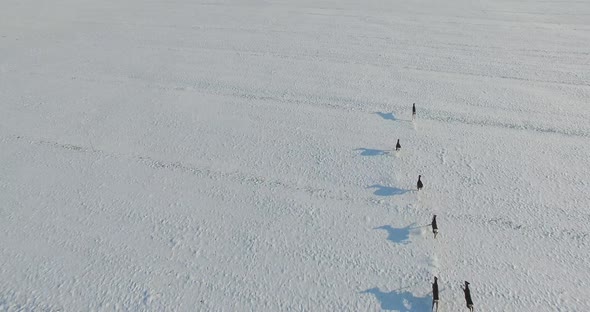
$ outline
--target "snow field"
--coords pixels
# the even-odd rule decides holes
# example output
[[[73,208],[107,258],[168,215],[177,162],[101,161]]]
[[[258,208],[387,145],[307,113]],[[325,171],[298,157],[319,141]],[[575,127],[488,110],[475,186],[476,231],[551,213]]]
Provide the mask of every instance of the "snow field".
[[[50,2],[5,0],[0,5],[0,203],[0,310],[51,311],[368,311],[383,310],[422,311],[430,308],[432,276],[440,276],[440,312],[466,310],[460,284],[470,280],[476,311],[586,311],[590,309],[588,244],[590,124],[589,7],[584,1],[320,1],[82,1],[62,0]],[[440,233],[435,242],[427,225],[437,213]],[[423,174],[424,192],[412,192],[418,174]],[[409,123],[411,102],[417,102],[418,121]],[[398,157],[390,153],[399,137],[403,148]]]

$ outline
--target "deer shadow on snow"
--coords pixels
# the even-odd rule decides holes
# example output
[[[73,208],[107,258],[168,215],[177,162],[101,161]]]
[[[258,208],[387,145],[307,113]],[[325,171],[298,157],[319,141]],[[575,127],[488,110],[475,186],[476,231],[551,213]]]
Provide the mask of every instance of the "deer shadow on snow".
[[[417,311],[421,312],[426,311],[431,311],[432,297],[428,295],[424,297],[419,297],[414,295],[408,291],[403,291],[403,288],[389,292],[384,292],[376,287],[361,292],[361,294],[373,294],[379,302],[382,310],[393,310],[403,312],[412,312]]]
[[[386,120],[392,120],[392,121],[396,120],[396,116],[392,113],[394,112],[389,113],[379,112],[375,112],[375,114],[379,115],[381,117]]]
[[[373,149],[365,148],[358,148],[354,150],[357,151],[361,151],[360,155],[363,156],[381,156],[385,155],[390,154],[390,151],[388,150]]]
[[[397,121],[412,122],[412,120],[400,119],[395,116],[393,112],[390,113],[380,112],[373,113],[378,115],[385,120]]]
[[[388,232],[388,236],[387,240],[391,241],[398,244],[409,244],[409,237],[412,230],[420,228],[415,226],[417,224],[413,223],[403,228],[395,228],[390,225],[384,225],[373,229],[378,230],[384,230]]]
[[[389,196],[402,195],[406,193],[412,191],[410,190],[404,189],[376,184],[374,185],[368,186],[367,188],[371,189],[375,188],[374,194],[378,196]]]

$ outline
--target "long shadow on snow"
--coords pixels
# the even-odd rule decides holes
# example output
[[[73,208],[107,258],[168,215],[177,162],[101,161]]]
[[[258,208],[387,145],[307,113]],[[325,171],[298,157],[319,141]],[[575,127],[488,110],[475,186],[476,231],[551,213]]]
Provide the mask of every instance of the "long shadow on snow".
[[[415,311],[431,311],[432,298],[430,296],[422,297],[418,297],[407,291],[402,291],[400,289],[389,292],[384,292],[377,288],[372,288],[361,292],[363,294],[373,294],[379,301],[383,310],[394,310],[402,312]]]
[[[381,117],[386,120],[391,120],[393,121],[397,119],[393,113],[375,112],[375,114],[379,115]]]
[[[409,235],[411,230],[417,228],[414,223],[402,228],[395,228],[389,225],[384,225],[373,229],[378,230],[386,230],[388,233],[388,240],[400,244],[409,244]]]
[[[402,195],[406,193],[412,191],[410,190],[400,189],[398,188],[386,186],[376,184],[374,185],[366,187],[369,189],[377,188],[374,192],[375,195],[380,196],[389,196]]]
[[[412,122],[412,120],[400,119],[399,119],[392,113],[376,112],[373,114],[376,114],[386,120],[397,121]]]
[[[391,152],[387,150],[373,149],[362,148],[358,148],[354,150],[357,151],[361,151],[360,155],[363,156],[379,156],[386,155],[390,153]]]

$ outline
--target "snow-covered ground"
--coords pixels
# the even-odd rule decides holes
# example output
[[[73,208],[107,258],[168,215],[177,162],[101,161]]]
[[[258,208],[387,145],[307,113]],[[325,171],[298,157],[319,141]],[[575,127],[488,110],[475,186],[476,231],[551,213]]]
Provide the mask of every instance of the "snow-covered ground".
[[[466,311],[460,283],[470,281],[476,311],[590,311],[590,1],[453,0],[220,0],[204,1],[182,0],[1,0],[0,15],[0,310],[49,311],[374,311],[378,310],[429,311],[433,275],[439,276],[441,311]],[[439,236],[435,241],[428,226],[433,214],[438,214]],[[415,101],[419,118],[411,123],[410,106]],[[418,175],[423,175],[424,191],[414,191]],[[399,137],[403,148],[399,155],[390,152]]]

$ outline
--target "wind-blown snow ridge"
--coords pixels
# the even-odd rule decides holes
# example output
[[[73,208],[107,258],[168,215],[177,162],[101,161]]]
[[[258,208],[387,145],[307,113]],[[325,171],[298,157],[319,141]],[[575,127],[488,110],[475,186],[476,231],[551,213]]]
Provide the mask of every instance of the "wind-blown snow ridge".
[[[320,95],[300,94],[287,90],[247,89],[236,85],[232,85],[221,82],[205,81],[199,81],[192,84],[174,84],[150,83],[151,86],[166,90],[193,92],[211,95],[218,95],[236,97],[250,101],[263,101],[272,103],[291,104],[303,104],[314,107],[323,107],[342,110],[350,112],[361,112],[372,113],[384,107],[389,107],[399,111],[406,108],[401,104],[371,101],[363,98],[341,97],[334,96],[328,97]],[[590,129],[586,124],[575,124],[562,128],[554,126],[537,124],[527,121],[518,123],[482,117],[467,116],[459,112],[425,109],[422,118],[445,123],[457,122],[469,125],[502,128],[523,131],[532,131],[551,134],[556,134],[590,138]],[[147,81],[147,78],[132,77],[141,81]]]
[[[304,95],[286,94],[279,96],[267,95],[274,93],[263,90],[246,90],[233,86],[224,87],[220,85],[210,89],[210,82],[198,84],[191,88],[181,87],[180,90],[205,92],[212,94],[239,97],[249,100],[262,101],[269,101],[274,103],[293,104],[304,104],[312,106],[322,106],[335,109],[343,109],[349,111],[361,111],[369,113],[378,110],[378,107],[388,106],[393,107],[398,111],[404,109],[403,105],[386,103],[368,102],[362,99],[346,98],[323,98],[320,96],[309,97],[309,95]],[[422,119],[434,120],[445,123],[454,122],[458,122],[470,125],[494,127],[516,130],[532,131],[544,133],[583,137],[590,138],[590,129],[575,129],[561,128],[533,124],[529,122],[520,123],[514,123],[498,120],[468,117],[456,112],[446,112],[438,110],[432,110],[426,109],[423,113]],[[360,102],[367,105],[359,106]],[[588,126],[586,125],[573,125],[576,126]]]
[[[263,185],[270,189],[279,187],[293,191],[301,191],[309,195],[317,198],[347,201],[359,201],[373,202],[370,197],[365,198],[361,200],[345,193],[338,194],[333,191],[307,185],[303,186],[292,185],[286,182],[277,180],[270,180],[262,176],[249,176],[242,172],[238,171],[226,172],[203,167],[200,167],[176,161],[167,161],[154,159],[148,156],[126,155],[113,153],[98,149],[71,144],[32,139],[21,136],[12,136],[17,140],[27,141],[31,144],[40,144],[71,151],[98,154],[105,157],[128,158],[148,166],[155,169],[164,169],[186,173],[213,180],[222,181],[229,179],[242,183],[246,183],[252,185]]]
[[[326,189],[310,186],[299,186],[291,185],[285,181],[271,180],[262,176],[249,176],[240,171],[226,172],[180,163],[182,162],[156,160],[148,156],[137,156],[121,155],[91,148],[72,144],[52,142],[45,140],[36,140],[19,136],[12,136],[17,140],[23,140],[33,144],[41,144],[76,152],[85,152],[96,153],[106,157],[130,158],[155,169],[165,169],[175,171],[179,171],[209,179],[220,181],[228,179],[252,185],[262,185],[267,188],[273,189],[278,187],[294,191],[300,191],[316,198],[360,203],[371,205],[383,206],[383,202],[376,201],[370,197],[355,197],[345,192],[339,194]],[[458,215],[451,212],[445,212],[445,217],[463,222],[468,221],[474,224],[489,225],[495,227],[511,229],[526,234],[531,237],[544,237],[558,241],[573,240],[586,245],[590,240],[590,233],[578,231],[574,229],[561,229],[557,228],[547,229],[538,228],[539,224],[531,225],[518,224],[504,217],[498,217],[487,220],[485,216],[467,215]],[[382,188],[375,193],[385,192],[387,197],[394,194]],[[397,196],[409,191],[405,190],[402,192],[394,191]]]

